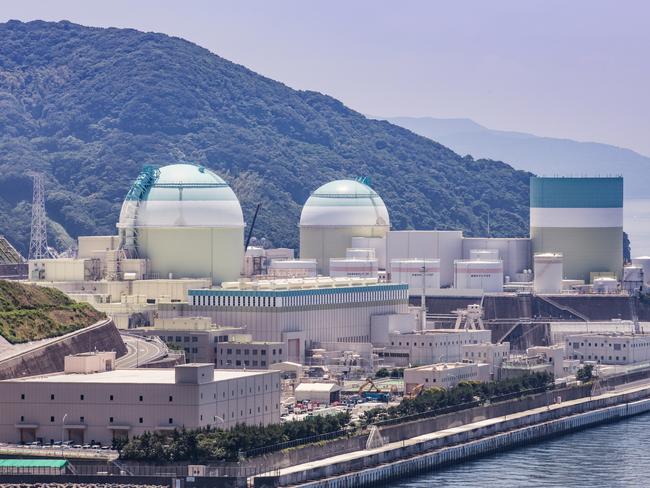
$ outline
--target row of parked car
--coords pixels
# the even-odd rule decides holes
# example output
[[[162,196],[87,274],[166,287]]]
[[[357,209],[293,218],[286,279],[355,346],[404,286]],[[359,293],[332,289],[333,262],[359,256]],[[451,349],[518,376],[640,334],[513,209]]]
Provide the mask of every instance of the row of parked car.
[[[36,441],[21,445],[26,446],[33,448],[47,448],[82,449],[107,450],[111,450],[113,447],[106,445],[102,446],[101,444],[78,444],[73,441],[69,440],[67,441],[55,441],[50,444],[44,444],[40,441]]]

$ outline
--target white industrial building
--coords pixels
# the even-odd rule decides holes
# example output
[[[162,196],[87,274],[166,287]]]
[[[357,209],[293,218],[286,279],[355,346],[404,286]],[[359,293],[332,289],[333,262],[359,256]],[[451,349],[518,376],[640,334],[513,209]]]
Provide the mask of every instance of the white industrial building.
[[[496,378],[498,374],[498,369],[503,361],[506,360],[510,353],[510,345],[507,341],[498,344],[494,344],[490,342],[484,342],[477,344],[468,344],[462,345],[462,360],[468,362],[477,362],[484,363],[489,365],[491,377]]]
[[[127,438],[147,432],[212,427],[228,428],[241,423],[252,425],[280,423],[280,373],[276,371],[253,371],[215,370],[213,364],[190,364],[162,369],[153,368],[112,370],[101,369],[96,372],[89,373],[75,361],[64,372],[40,376],[18,378],[0,381],[0,441],[14,443],[40,440],[45,443],[69,439],[78,444],[99,443],[110,445],[115,438]]]
[[[534,255],[534,275],[533,290],[539,294],[551,294],[560,293],[563,287],[563,263],[564,259],[562,253],[542,253]]]
[[[587,284],[591,282],[592,273],[610,273],[613,277],[620,279],[623,267],[623,177],[530,177],[530,226],[532,249],[533,254],[558,253],[564,255],[564,276],[569,279],[583,279]]]
[[[317,276],[318,272],[318,262],[314,259],[274,260],[271,261],[267,271],[269,278],[273,279],[304,278],[312,278]]]
[[[189,290],[187,314],[210,317],[213,322],[227,326],[245,326],[256,341],[286,342],[287,346],[287,360],[301,362],[305,348],[312,348],[323,342],[370,342],[371,330],[371,317],[375,315],[404,314],[408,313],[408,293],[406,284],[380,283],[374,278],[336,278],[323,277],[312,279],[276,280],[263,280],[252,282],[231,282],[222,284],[222,288]],[[168,310],[171,315],[179,310]],[[160,310],[162,317],[166,311]]]
[[[650,334],[595,333],[568,335],[565,340],[566,357],[583,361],[595,361],[599,363],[616,365],[631,364],[650,360]]]
[[[434,364],[412,368],[408,368],[404,370],[404,376],[405,390],[406,394],[410,394],[416,387],[422,386],[426,389],[435,387],[448,389],[453,387],[464,381],[485,382],[490,382],[490,369],[489,365],[481,363],[449,362],[444,363]]]
[[[410,296],[421,295],[424,286],[426,295],[432,293],[440,288],[440,259],[393,259],[390,263],[390,281],[397,283],[404,283],[408,284]]]
[[[374,248],[347,248],[345,258],[330,258],[329,263],[330,276],[333,278],[344,277],[353,277],[374,278],[378,277],[379,267]]]
[[[504,281],[521,277],[525,271],[531,268],[530,239],[522,238],[464,238],[462,231],[408,231],[389,231],[386,237],[386,253],[388,262],[433,260],[439,263],[439,279],[441,288],[481,289],[487,287],[484,291],[501,291]],[[473,266],[479,268],[476,263],[489,263],[480,269],[490,268],[487,272],[465,273],[466,269]],[[409,292],[413,295],[417,295],[421,292]],[[391,281],[396,281],[391,272]]]
[[[389,333],[389,342],[384,348],[378,348],[377,353],[384,363],[396,366],[421,365],[443,362],[461,361],[463,357],[463,346],[473,344],[479,344],[491,341],[491,331],[483,330],[429,329],[422,332],[409,332],[405,333],[393,332]]]
[[[581,334],[587,334],[591,333],[602,334],[614,333],[621,334],[633,334],[635,331],[634,321],[615,319],[607,321],[553,321],[549,323],[551,340],[552,344],[564,344],[567,336]]]
[[[383,238],[390,227],[389,215],[384,203],[378,194],[363,181],[351,180],[337,180],[323,185],[313,192],[304,205],[300,220],[300,259],[317,259],[320,274],[329,275],[330,258],[341,258],[345,256],[346,249],[352,247],[352,237]]]
[[[278,248],[268,249],[260,247],[249,246],[245,252],[244,261],[244,276],[249,277],[268,274],[272,262],[290,261],[294,260],[294,250],[287,248]]]
[[[504,278],[503,271],[503,262],[500,260],[454,260],[454,287],[460,290],[481,290],[490,293],[503,291]]]
[[[295,388],[294,393],[295,400],[297,403],[305,401],[327,405],[336,402],[340,400],[340,395],[341,387],[334,383],[312,383],[302,382]]]

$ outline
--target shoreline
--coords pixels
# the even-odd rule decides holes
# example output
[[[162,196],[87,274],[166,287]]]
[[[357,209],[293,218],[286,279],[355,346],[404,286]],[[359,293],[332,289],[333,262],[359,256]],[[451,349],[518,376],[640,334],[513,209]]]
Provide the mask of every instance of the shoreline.
[[[367,486],[392,479],[418,474],[446,464],[452,464],[500,450],[538,441],[595,425],[636,415],[650,411],[650,385],[643,385],[597,396],[564,402],[501,417],[492,418],[387,444],[380,447],[332,457],[280,470],[280,474],[272,473],[255,477],[256,487],[292,486],[310,488],[350,488],[354,486]]]

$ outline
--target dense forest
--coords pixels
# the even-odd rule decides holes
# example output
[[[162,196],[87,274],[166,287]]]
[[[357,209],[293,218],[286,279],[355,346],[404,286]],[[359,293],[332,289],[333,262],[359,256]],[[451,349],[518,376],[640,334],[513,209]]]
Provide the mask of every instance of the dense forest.
[[[486,234],[489,217],[492,236],[526,236],[528,221],[528,174],[500,162],[462,157],[441,145],[384,121],[370,120],[327,95],[308,91],[297,91],[233,63],[183,39],[125,29],[89,28],[67,22],[11,22],[0,24],[0,231],[25,253],[29,237],[31,186],[28,171],[44,172],[50,229],[59,247],[65,247],[65,236],[114,233],[121,201],[144,164],[162,165],[180,161],[202,164],[220,173],[234,188],[241,201],[248,223],[257,202],[263,205],[254,234],[278,246],[297,246],[297,225],[302,204],[314,188],[334,178],[368,176],[388,206],[393,228],[463,229],[470,235]]]

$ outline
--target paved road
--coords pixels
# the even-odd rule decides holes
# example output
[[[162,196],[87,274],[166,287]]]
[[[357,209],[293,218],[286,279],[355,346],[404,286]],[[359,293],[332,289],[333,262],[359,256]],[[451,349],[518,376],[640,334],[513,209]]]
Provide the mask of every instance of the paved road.
[[[128,350],[127,354],[116,361],[117,368],[121,369],[134,368],[160,358],[166,355],[167,351],[166,347],[157,341],[148,341],[142,338],[131,335],[122,334],[122,338]]]

